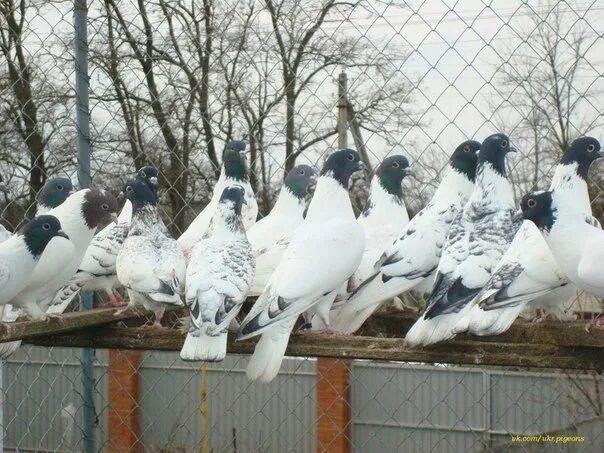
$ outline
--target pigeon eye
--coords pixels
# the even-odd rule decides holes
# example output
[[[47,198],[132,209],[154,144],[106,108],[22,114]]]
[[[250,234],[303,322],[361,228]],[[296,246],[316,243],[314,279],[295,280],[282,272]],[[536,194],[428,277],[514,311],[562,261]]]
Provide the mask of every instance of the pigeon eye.
[[[132,190],[133,190],[131,186],[128,186],[126,189],[127,192],[132,192]]]
[[[300,170],[299,174],[301,175],[305,175],[305,171],[304,170]]]
[[[393,162],[392,167],[395,168],[399,168],[400,166],[401,165],[397,162]]]
[[[593,144],[589,144],[587,147],[588,152],[593,152],[595,149],[595,145]]]
[[[103,203],[105,204],[102,204],[101,208],[104,210],[108,210],[109,209],[109,205],[107,203]]]
[[[470,152],[470,147],[467,145],[465,145],[463,149],[463,151],[467,153],[468,152]]]
[[[534,199],[529,199],[527,203],[530,208],[536,207],[537,203]]]
[[[347,157],[348,160],[350,161],[354,161],[355,158],[353,154],[349,154]]]
[[[147,176],[145,171],[141,171],[140,174],[141,177],[145,178]]]
[[[506,140],[502,140],[501,145],[502,148],[506,148],[508,145],[508,141]]]
[[[48,223],[44,223],[42,226],[43,229],[46,230],[50,230],[50,224]]]
[[[56,186],[57,190],[61,191],[63,190],[63,186],[62,185],[58,185]]]

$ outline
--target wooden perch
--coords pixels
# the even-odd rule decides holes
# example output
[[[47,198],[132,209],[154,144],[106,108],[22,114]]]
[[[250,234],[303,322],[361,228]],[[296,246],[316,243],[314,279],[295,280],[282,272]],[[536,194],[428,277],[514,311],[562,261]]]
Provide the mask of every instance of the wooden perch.
[[[461,335],[453,341],[425,348],[411,349],[404,346],[401,340],[417,316],[396,311],[376,313],[356,336],[336,336],[299,333],[292,335],[286,355],[305,357],[325,357],[401,361],[554,368],[585,369],[604,370],[604,330],[595,328],[586,333],[583,322],[567,323],[548,322],[540,323],[516,322],[507,333],[494,337],[474,337],[470,335]],[[11,328],[11,335],[0,335],[0,341],[6,341],[22,338],[33,344],[47,346],[84,347],[176,351],[181,350],[185,333],[175,329],[158,329],[106,326],[114,321],[133,317],[126,314],[113,318],[114,310],[106,309],[66,315],[64,321],[58,325],[54,319],[46,323],[38,321],[25,323],[16,330]],[[256,339],[239,342],[230,337],[228,349],[230,353],[252,353]],[[25,324],[36,326],[29,329]]]
[[[536,323],[518,321],[504,334],[494,337],[476,337],[469,335],[460,335],[455,340],[427,348],[411,349],[404,346],[401,340],[418,315],[389,310],[377,313],[371,317],[356,336],[336,336],[299,333],[292,335],[287,351],[289,356],[347,358],[402,361],[555,368],[591,369],[604,370],[604,329],[593,328],[589,333],[584,330],[584,321],[569,323],[550,322]],[[52,318],[47,321],[30,321],[4,324],[10,326],[0,334],[0,342],[20,340],[33,344],[47,346],[83,347],[179,351],[184,340],[184,333],[176,329],[156,329],[133,327],[118,327],[114,324],[118,321],[133,323],[137,316],[129,311],[116,316],[116,309],[108,308],[66,314],[60,319]],[[252,353],[257,339],[239,342],[230,337],[228,349],[230,353]]]

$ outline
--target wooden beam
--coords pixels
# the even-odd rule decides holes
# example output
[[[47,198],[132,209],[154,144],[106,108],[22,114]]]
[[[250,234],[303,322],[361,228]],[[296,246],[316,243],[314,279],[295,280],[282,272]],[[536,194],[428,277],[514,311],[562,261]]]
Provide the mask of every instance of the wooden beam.
[[[574,346],[545,343],[502,342],[477,340],[464,338],[425,348],[413,349],[405,347],[399,338],[356,336],[319,335],[310,333],[297,333],[292,335],[286,352],[288,356],[315,357],[351,358],[375,360],[507,366],[603,370],[604,366],[603,348],[599,346]],[[80,332],[33,339],[28,343],[45,346],[84,347],[176,351],[181,349],[185,334],[175,329],[97,327]],[[257,339],[234,341],[231,335],[228,345],[228,352],[246,354],[252,353]],[[564,325],[559,324],[556,328],[564,330]]]

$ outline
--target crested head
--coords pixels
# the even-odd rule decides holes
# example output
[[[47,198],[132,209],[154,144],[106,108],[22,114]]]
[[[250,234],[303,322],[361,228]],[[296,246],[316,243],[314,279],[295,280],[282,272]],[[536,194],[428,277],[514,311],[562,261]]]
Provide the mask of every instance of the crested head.
[[[399,198],[403,197],[402,188],[402,182],[404,177],[411,174],[410,165],[408,159],[401,155],[393,155],[384,159],[376,171],[376,176],[380,184],[386,192]]]
[[[118,203],[115,197],[109,192],[102,189],[94,188],[88,190],[84,197],[84,201],[82,205],[82,212],[87,226],[91,229],[97,228],[102,221],[116,218],[115,215],[118,209]]]
[[[552,191],[537,191],[526,194],[522,199],[520,205],[523,219],[532,221],[540,230],[548,232],[550,231],[556,219],[556,210],[553,205]]]
[[[486,164],[490,164],[491,168],[504,177],[506,176],[505,159],[506,155],[513,149],[510,146],[510,141],[508,136],[502,133],[498,133],[487,137],[482,143],[478,156],[478,162],[479,166],[483,166]]]
[[[305,198],[308,193],[309,188],[315,178],[315,172],[313,168],[307,165],[300,164],[296,166],[290,171],[285,179],[284,184],[294,196],[300,199]]]
[[[146,183],[155,195],[159,185],[159,171],[156,167],[152,166],[144,166],[137,171],[135,179]]]
[[[226,177],[228,177],[240,181],[247,181],[248,177],[248,171],[245,153],[246,149],[246,143],[242,141],[236,141],[236,140],[228,143],[223,154],[223,164]]]
[[[35,257],[39,257],[43,252],[50,241],[56,237],[62,237],[68,239],[67,235],[62,231],[60,222],[55,216],[49,215],[41,215],[36,217],[21,228],[16,234],[22,236],[28,250]]]
[[[478,158],[477,153],[480,151],[481,143],[474,140],[469,140],[463,142],[456,148],[449,161],[452,168],[464,175],[471,181],[475,181]]]
[[[120,196],[125,198],[131,202],[134,210],[135,211],[145,206],[156,206],[157,201],[153,192],[146,182],[138,180],[130,180],[124,185]]]
[[[560,161],[560,165],[577,165],[577,173],[582,179],[587,180],[588,171],[592,163],[604,157],[602,153],[599,141],[595,138],[586,136],[575,139],[563,155]]]
[[[225,188],[222,193],[220,198],[219,203],[220,204],[233,210],[233,211],[237,216],[241,216],[242,205],[246,204],[245,197],[245,191],[242,186],[238,185],[230,185]]]
[[[38,194],[37,201],[39,205],[47,207],[50,209],[60,206],[69,196],[73,191],[73,185],[70,179],[63,177],[54,177],[47,180],[42,189]]]
[[[331,154],[326,161],[321,172],[321,176],[329,176],[336,180],[340,185],[346,189],[348,189],[349,180],[353,173],[364,168],[359,155],[355,150],[349,149],[342,149]]]

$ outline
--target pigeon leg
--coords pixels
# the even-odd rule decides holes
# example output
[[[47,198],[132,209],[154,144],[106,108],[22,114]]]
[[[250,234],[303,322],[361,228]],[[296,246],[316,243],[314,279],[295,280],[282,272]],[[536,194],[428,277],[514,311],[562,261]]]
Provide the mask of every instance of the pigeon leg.
[[[103,308],[114,307],[122,307],[125,303],[123,299],[119,293],[117,292],[111,292],[109,295],[107,302],[102,305]]]
[[[604,328],[604,315],[601,314],[595,318],[591,319],[590,321],[586,323],[585,328],[586,331],[589,332],[590,328],[594,326],[597,328]]]
[[[46,313],[40,318],[46,322],[51,322],[49,321],[54,320],[61,324],[62,323],[64,322],[63,316],[61,314],[55,313]]]

